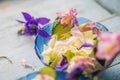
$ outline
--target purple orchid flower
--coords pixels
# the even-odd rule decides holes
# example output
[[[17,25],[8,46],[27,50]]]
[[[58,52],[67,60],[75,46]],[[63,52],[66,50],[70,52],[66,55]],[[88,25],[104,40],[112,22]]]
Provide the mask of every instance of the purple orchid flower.
[[[50,37],[48,33],[41,28],[44,27],[50,20],[50,19],[43,17],[39,18],[35,18],[33,17],[29,14],[25,12],[22,12],[23,15],[26,21],[22,21],[18,20],[17,21],[23,24],[25,24],[24,30],[24,34],[29,35],[37,35],[38,34],[42,36],[42,37],[49,38]]]

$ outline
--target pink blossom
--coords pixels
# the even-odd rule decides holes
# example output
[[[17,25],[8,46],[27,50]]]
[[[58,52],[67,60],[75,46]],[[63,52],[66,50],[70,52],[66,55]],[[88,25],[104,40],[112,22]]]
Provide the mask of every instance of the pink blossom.
[[[86,72],[90,73],[94,71],[92,70],[96,68],[96,59],[94,58],[89,57],[85,56],[77,56],[73,58],[72,59],[70,63],[70,67],[69,65],[68,70],[72,69],[73,71],[75,67],[76,68],[77,67],[78,68],[79,67],[81,69],[85,69],[82,71],[88,71]]]
[[[58,12],[57,14],[59,18],[60,16],[61,20],[61,24],[65,25],[66,27],[66,25],[69,26],[67,25],[73,26],[75,24],[77,27],[78,25],[78,24],[76,16],[77,14],[76,9],[72,8],[70,10],[64,13],[65,12]]]
[[[85,23],[79,26],[79,30],[82,32],[91,30],[94,30],[92,29],[96,27],[94,22],[87,22],[89,23]]]
[[[104,59],[109,60],[115,57],[116,57],[116,56],[120,51],[120,33],[106,33],[102,32],[99,34],[100,38],[97,49],[96,57],[99,59]]]
[[[96,23],[94,22],[87,22],[89,23],[85,23],[81,25],[78,27],[80,32],[88,31],[92,30],[94,32],[99,35],[99,32],[100,34],[102,30],[97,27],[96,28]]]

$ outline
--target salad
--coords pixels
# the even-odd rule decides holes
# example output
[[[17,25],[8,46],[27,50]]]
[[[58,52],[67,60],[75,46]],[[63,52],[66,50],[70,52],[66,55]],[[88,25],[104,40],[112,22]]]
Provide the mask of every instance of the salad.
[[[82,79],[89,80],[98,80],[104,71],[104,70],[108,68],[109,66],[120,52],[120,33],[115,33],[109,32],[107,28],[101,24],[97,22],[91,22],[90,20],[84,21],[86,19],[83,19],[83,23],[79,23],[82,19],[77,18],[77,13],[76,9],[72,8],[66,12],[59,12],[57,13],[57,17],[54,22],[53,24],[49,24],[50,19],[43,17],[45,18],[34,18],[29,15],[25,13],[23,13],[23,14],[27,21],[27,23],[20,21],[18,22],[23,23],[27,26],[23,29],[22,33],[29,35],[37,35],[36,39],[35,40],[35,49],[38,56],[41,61],[46,67],[41,69],[36,73],[30,74],[29,76],[35,75],[33,76],[35,77],[30,77],[30,79],[28,80],[84,80]],[[19,80],[23,80],[26,78],[21,78],[23,79],[19,79]],[[29,18],[31,20],[28,20],[28,16]],[[26,16],[26,14],[27,15],[27,19]]]

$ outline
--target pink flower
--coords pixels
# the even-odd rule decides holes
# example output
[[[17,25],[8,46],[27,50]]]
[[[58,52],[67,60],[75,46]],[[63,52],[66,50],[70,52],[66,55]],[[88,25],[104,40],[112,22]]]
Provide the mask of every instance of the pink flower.
[[[58,12],[57,14],[59,18],[60,16],[61,20],[61,24],[65,25],[66,26],[71,25],[69,26],[73,26],[75,24],[77,27],[78,25],[78,23],[76,17],[77,14],[76,9],[72,8],[70,10],[64,13],[62,12]]]
[[[120,33],[106,33],[102,32],[99,34],[100,38],[97,49],[96,57],[99,59],[104,59],[109,60],[115,57],[116,57],[116,56],[120,51]]]
[[[89,57],[85,56],[77,56],[73,58],[72,59],[68,68],[68,71],[73,70],[74,70],[74,68],[78,67],[85,70],[82,71],[88,71],[86,72],[90,73],[94,71],[91,69],[95,69],[96,65],[96,59],[94,58]]]
[[[83,32],[92,30],[94,32],[99,35],[99,33],[103,30],[101,29],[97,27],[96,28],[96,23],[94,22],[87,22],[89,23],[85,23],[81,25],[78,27],[80,32]]]
[[[89,23],[85,23],[79,26],[79,30],[82,32],[92,30],[96,27],[94,22],[87,22]]]
[[[23,66],[27,68],[30,68],[34,70],[34,69],[33,65],[29,64],[25,59],[22,59],[21,64]]]
[[[67,75],[67,79],[70,80],[78,80],[78,79],[84,72],[91,73],[93,72],[96,67],[96,59],[94,58],[89,57],[85,56],[77,56],[73,58],[72,59],[68,68],[68,72],[69,70],[70,72],[69,71]]]

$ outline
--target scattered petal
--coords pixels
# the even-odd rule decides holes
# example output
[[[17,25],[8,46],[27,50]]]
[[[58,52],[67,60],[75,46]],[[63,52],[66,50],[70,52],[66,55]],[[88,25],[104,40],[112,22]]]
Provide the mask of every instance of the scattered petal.
[[[62,60],[60,64],[60,66],[62,66],[68,64],[67,58],[63,55],[62,56]]]
[[[68,65],[69,67],[67,59],[63,54],[62,56],[62,60],[59,67],[58,65],[57,68],[58,69],[63,70],[67,69]]]
[[[33,71],[34,69],[33,65],[32,65],[28,63],[27,62],[24,58],[23,60],[22,58],[21,65],[27,68],[31,68]]]
[[[95,27],[96,27],[94,22],[87,22],[89,23],[85,23],[79,26],[79,30],[82,32],[91,30]]]
[[[67,65],[59,66],[55,67],[59,70],[63,71],[67,69],[69,65],[70,64],[65,64]]]
[[[78,48],[77,49],[79,50],[84,47],[88,47],[95,48],[95,46],[89,43],[85,43]]]

